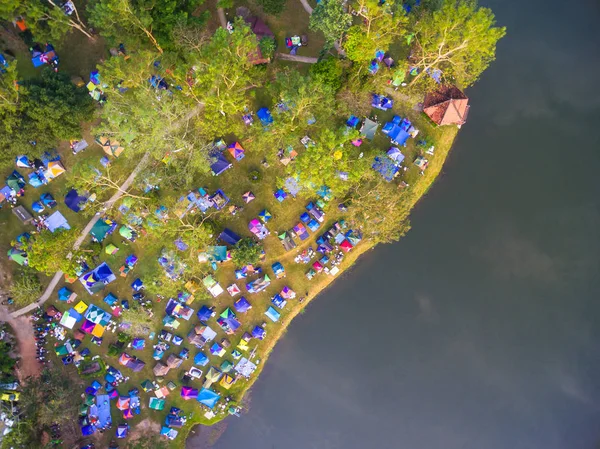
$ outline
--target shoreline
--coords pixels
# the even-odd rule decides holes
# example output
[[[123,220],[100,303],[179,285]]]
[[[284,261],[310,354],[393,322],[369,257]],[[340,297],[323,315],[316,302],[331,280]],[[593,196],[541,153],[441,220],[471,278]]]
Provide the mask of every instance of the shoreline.
[[[363,241],[353,251],[347,254],[343,263],[344,267],[337,276],[330,278],[322,278],[321,282],[315,285],[315,290],[307,296],[303,304],[297,304],[290,314],[281,321],[281,325],[274,332],[274,336],[263,349],[260,354],[260,362],[254,374],[247,382],[240,396],[240,401],[244,400],[259,377],[273,350],[282,336],[287,332],[288,327],[297,316],[304,311],[309,304],[337,281],[351,271],[361,256],[369,251],[374,250],[380,245],[376,243]],[[421,200],[425,197],[440,175],[443,167],[455,143],[459,131],[457,128],[449,141],[437,148],[436,156],[425,175],[423,182],[417,184],[419,187],[418,192],[413,192],[411,197],[412,203],[409,210],[409,216]],[[220,433],[219,438],[226,429],[228,419],[222,419],[209,424],[204,424],[198,420],[190,420],[189,425],[180,430],[180,439],[174,442],[173,447],[184,449],[205,449],[205,447],[192,447],[187,444],[191,433],[195,428],[211,427],[222,424],[226,427]],[[211,448],[214,444],[210,443],[206,448]],[[249,412],[249,406],[244,412]]]

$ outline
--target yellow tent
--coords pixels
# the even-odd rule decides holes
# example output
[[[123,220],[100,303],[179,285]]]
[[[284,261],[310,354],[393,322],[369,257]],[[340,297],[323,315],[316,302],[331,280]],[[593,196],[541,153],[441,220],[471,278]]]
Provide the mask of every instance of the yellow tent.
[[[49,162],[48,166],[47,173],[50,178],[55,178],[62,174],[66,171],[63,165],[58,161],[51,161],[53,162]]]
[[[238,343],[237,348],[243,351],[247,351],[249,348],[246,341],[242,340],[241,340],[239,344]]]
[[[226,389],[230,389],[231,387],[235,382],[235,378],[231,376],[228,374],[227,374],[220,380],[219,385]]]
[[[79,314],[82,314],[87,310],[88,306],[84,301],[80,301],[74,308]]]

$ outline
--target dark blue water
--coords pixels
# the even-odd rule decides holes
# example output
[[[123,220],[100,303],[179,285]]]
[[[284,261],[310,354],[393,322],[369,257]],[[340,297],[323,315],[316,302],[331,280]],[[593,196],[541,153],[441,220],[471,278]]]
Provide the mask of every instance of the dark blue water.
[[[215,447],[219,449],[259,448],[296,449],[594,449],[600,442],[600,180],[600,90],[597,79],[600,72],[600,7],[598,1],[495,0],[483,2],[494,9],[499,23],[508,27],[508,36],[499,44],[497,61],[469,93],[472,105],[470,120],[461,133],[441,178],[413,214],[413,230],[399,243],[378,248],[310,306],[306,314],[298,318],[274,352],[253,391],[250,412],[232,422]]]

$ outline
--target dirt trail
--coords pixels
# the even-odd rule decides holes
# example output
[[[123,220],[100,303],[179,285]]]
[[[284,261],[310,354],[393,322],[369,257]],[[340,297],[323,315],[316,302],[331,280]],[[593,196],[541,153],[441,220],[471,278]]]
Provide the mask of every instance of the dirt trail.
[[[0,320],[8,323],[12,328],[18,343],[19,349],[19,354],[21,358],[17,366],[17,373],[20,381],[23,382],[27,377],[40,375],[41,367],[36,358],[36,348],[33,329],[31,322],[27,317],[12,317],[4,306],[0,306]]]

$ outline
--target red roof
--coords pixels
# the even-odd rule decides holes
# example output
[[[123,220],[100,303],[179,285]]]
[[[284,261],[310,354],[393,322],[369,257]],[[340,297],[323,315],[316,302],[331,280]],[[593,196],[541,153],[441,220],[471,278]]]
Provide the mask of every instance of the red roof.
[[[468,99],[464,93],[454,86],[442,86],[437,91],[427,94],[424,101],[423,109],[426,115],[428,115],[433,122],[439,125],[444,125],[453,124],[460,125],[465,124],[469,109]]]

